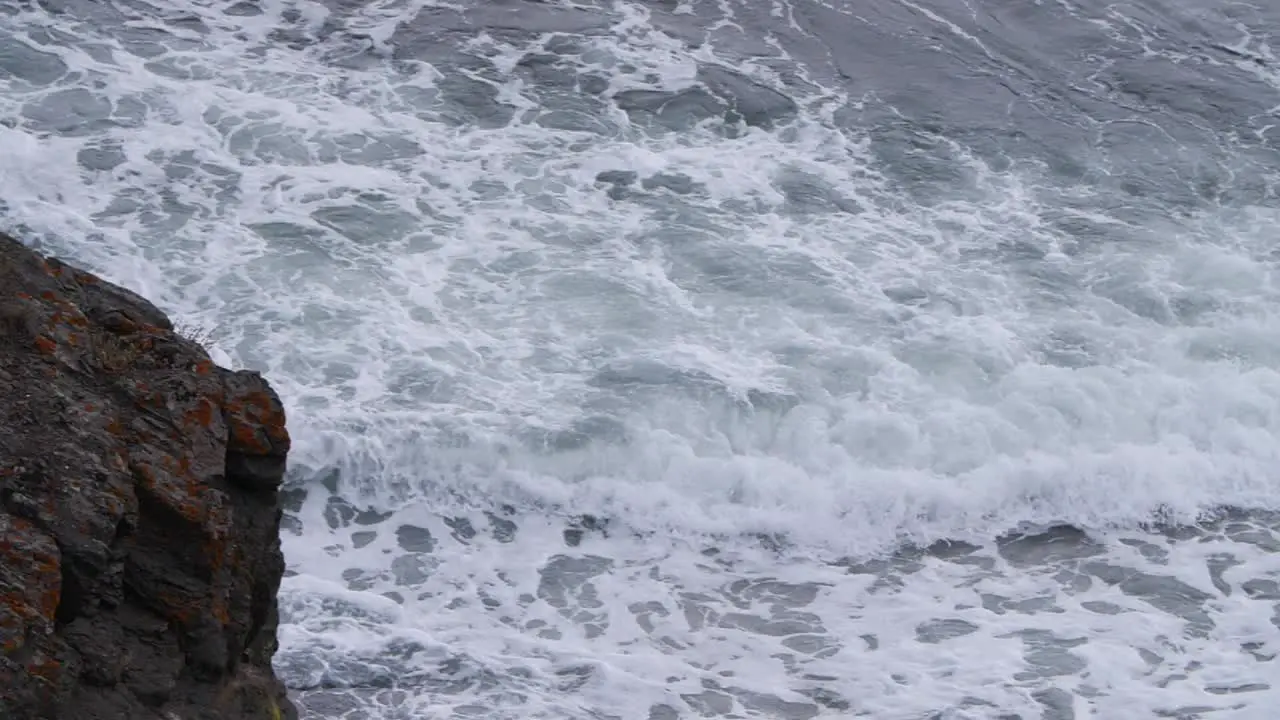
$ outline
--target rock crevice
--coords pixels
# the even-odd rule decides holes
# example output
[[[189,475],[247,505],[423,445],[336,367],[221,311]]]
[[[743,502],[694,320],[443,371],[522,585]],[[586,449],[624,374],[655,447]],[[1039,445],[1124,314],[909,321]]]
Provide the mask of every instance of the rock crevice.
[[[276,646],[276,594],[285,567],[278,537],[281,509],[278,494],[290,445],[279,396],[258,373],[219,368],[199,344],[179,335],[163,313],[142,297],[31,249],[0,233],[0,718],[122,718],[286,720],[297,717],[270,665]]]

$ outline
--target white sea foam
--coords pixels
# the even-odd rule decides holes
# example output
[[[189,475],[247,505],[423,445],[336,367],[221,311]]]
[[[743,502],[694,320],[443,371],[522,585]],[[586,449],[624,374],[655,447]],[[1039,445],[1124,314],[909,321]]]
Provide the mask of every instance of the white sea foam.
[[[953,192],[923,204],[888,176],[866,135],[837,127],[838,90],[811,89],[798,96],[798,119],[779,128],[728,132],[713,119],[680,132],[643,127],[612,104],[563,111],[525,76],[521,60],[555,38],[478,32],[465,44],[490,70],[394,59],[397,24],[431,3],[377,2],[339,12],[316,3],[267,0],[256,17],[225,13],[232,3],[173,1],[163,6],[105,3],[98,23],[24,9],[0,23],[42,73],[0,77],[2,221],[154,299],[180,319],[211,327],[219,358],[266,371],[288,404],[299,476],[339,470],[338,502],[316,487],[288,538],[282,661],[307,698],[339,702],[315,688],[353,683],[380,717],[677,717],[672,713],[759,717],[986,718],[1007,715],[1134,717],[1198,705],[1235,718],[1265,717],[1276,644],[1274,522],[1241,519],[1236,539],[1174,543],[1134,529],[1154,517],[1185,524],[1222,505],[1275,510],[1280,489],[1280,291],[1274,279],[1274,207],[1160,214],[1058,186],[1034,166],[997,171],[952,144],[960,168]],[[688,43],[652,28],[642,4],[618,3],[581,43],[575,72],[605,76],[609,92],[688,89],[701,63],[718,63],[795,95],[771,66]],[[1013,527],[1069,523],[1102,533],[1095,554],[1018,566],[991,539]],[[856,574],[834,561],[945,539],[977,545],[965,556],[900,558]],[[566,549],[562,521],[581,512],[610,520],[610,531]],[[404,522],[429,530],[432,550],[398,550],[393,530]],[[460,106],[446,83],[466,77],[494,98]],[[349,502],[396,512],[374,525],[351,525]],[[628,188],[596,180],[612,170],[637,174]],[[756,545],[760,535],[782,542],[781,556]],[[1205,570],[1228,557],[1230,566],[1215,582]],[[467,518],[472,537],[444,519]],[[405,691],[378,693],[389,676]]]

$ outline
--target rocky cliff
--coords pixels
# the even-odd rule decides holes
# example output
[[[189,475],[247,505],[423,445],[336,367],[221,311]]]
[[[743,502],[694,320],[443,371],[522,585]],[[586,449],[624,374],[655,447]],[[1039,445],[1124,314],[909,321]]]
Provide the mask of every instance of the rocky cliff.
[[[281,512],[278,495],[290,442],[279,397],[258,374],[220,369],[197,343],[177,335],[167,317],[145,299],[53,258],[45,258],[0,233],[0,719],[46,718],[136,720],[284,720],[297,717],[270,665],[276,647],[277,591],[284,567],[278,534]]]

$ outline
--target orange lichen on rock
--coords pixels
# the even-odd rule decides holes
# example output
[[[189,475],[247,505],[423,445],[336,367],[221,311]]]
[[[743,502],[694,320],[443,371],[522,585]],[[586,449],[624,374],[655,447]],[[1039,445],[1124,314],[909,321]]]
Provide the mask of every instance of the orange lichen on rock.
[[[43,354],[52,355],[56,352],[57,348],[56,342],[42,334],[35,339],[35,345]]]
[[[289,441],[284,410],[278,398],[273,394],[262,391],[249,391],[227,401],[228,422],[235,440],[233,446],[236,451],[259,455],[271,455],[278,446],[288,446]]]
[[[214,424],[216,407],[213,402],[206,398],[200,398],[197,402],[195,408],[187,412],[184,417],[185,425],[195,424],[206,429],[210,428]]]
[[[262,439],[259,429],[244,423],[238,423],[232,426],[233,437],[235,438],[243,450],[247,450],[256,454],[267,454],[270,450],[270,446],[266,441]]]
[[[61,594],[61,569],[60,554],[54,541],[26,519],[0,513],[0,607],[7,613],[0,613],[0,618],[7,614],[9,618],[8,626],[19,623],[24,627],[47,631],[53,625]],[[6,637],[7,633],[0,632],[0,639],[11,645],[13,637]]]
[[[162,467],[158,469],[144,462],[135,462],[135,477],[139,479],[139,489],[172,513],[195,525],[202,525],[207,514],[203,500],[188,484],[187,479],[180,476],[176,462],[170,456],[163,456],[160,462]]]

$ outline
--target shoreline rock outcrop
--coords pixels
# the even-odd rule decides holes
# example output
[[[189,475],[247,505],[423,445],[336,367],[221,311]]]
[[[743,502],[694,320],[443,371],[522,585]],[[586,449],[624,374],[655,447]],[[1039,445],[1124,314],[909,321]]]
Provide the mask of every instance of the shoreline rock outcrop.
[[[280,399],[260,374],[219,368],[199,344],[178,335],[166,315],[142,297],[51,257],[45,257],[0,232],[0,718],[100,720],[293,720],[297,716],[270,664],[276,648],[277,592],[285,567],[278,536],[282,510],[278,496],[290,443]]]

